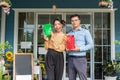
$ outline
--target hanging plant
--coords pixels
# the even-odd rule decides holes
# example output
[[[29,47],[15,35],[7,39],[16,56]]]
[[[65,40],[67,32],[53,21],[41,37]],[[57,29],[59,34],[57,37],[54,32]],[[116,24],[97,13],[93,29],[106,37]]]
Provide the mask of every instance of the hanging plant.
[[[5,7],[11,7],[12,4],[10,0],[0,0],[0,6]]]
[[[109,9],[113,9],[113,1],[111,0],[102,0],[99,2],[99,6],[102,7],[108,7]]]
[[[9,0],[0,0],[0,5],[5,13],[9,14],[10,12],[10,8],[12,5],[11,1]]]
[[[108,6],[108,2],[105,1],[107,0],[102,0],[99,2],[99,6],[104,7]]]

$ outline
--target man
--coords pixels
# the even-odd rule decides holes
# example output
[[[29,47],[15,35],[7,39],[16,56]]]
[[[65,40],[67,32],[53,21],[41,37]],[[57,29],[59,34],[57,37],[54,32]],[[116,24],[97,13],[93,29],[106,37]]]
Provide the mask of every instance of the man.
[[[70,19],[71,21],[72,27],[73,25],[73,30],[72,30],[67,34],[70,35],[74,35],[75,39],[75,48],[71,50],[69,50],[67,49],[69,57],[68,58],[68,70],[69,80],[76,80],[77,73],[80,79],[81,80],[87,80],[87,62],[86,55],[86,51],[92,49],[94,45],[91,35],[89,31],[80,27],[80,21],[81,23],[79,15],[75,14],[76,15],[71,15]]]

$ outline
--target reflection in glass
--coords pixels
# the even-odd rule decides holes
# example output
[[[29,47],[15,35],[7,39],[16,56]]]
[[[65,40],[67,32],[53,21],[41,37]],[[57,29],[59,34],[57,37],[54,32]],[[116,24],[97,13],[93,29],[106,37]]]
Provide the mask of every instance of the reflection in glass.
[[[103,13],[99,12],[101,13],[97,12],[99,13],[95,13],[95,26],[93,27],[98,28],[103,28],[110,29],[110,13]]]
[[[34,29],[34,12],[20,12],[19,15],[18,19],[19,17],[18,24],[18,43],[19,47],[18,45],[18,50],[20,50],[20,49],[24,52],[33,52],[33,37],[34,33],[33,35],[34,31],[33,33]],[[20,43],[23,42],[28,42],[26,41],[31,42],[32,42],[32,47],[29,49],[21,49]]]
[[[25,35],[24,37],[25,34],[23,29],[19,29],[18,32],[18,37],[19,35],[18,40],[19,45],[21,41],[25,41]]]
[[[19,45],[21,41],[29,41],[33,42],[33,29],[19,29],[18,32],[18,43]]]
[[[95,36],[94,37],[95,45],[102,45],[102,30],[95,30],[94,34]]]
[[[102,62],[102,46],[96,46],[94,50],[95,54],[94,53],[95,57],[95,62]]]
[[[110,45],[111,44],[110,41],[110,37],[111,39],[110,34],[110,30],[103,30],[103,45]]]
[[[87,62],[90,62],[90,58],[91,58],[90,54],[90,50],[89,49],[86,53]]]
[[[90,63],[87,63],[87,77],[90,77]]]
[[[103,61],[107,61],[111,59],[111,50],[110,46],[104,46],[103,49]]]
[[[39,47],[43,47],[44,41],[44,37],[43,30],[43,26],[41,24],[38,28],[38,35],[37,33],[38,37],[38,45]]]
[[[73,28],[71,24],[66,24],[66,33],[69,33],[72,29]]]
[[[40,14],[42,15],[38,15],[38,24],[45,24],[49,23],[53,24],[54,19],[58,18],[62,19],[62,16],[59,14],[54,14],[56,15],[52,14]]]
[[[66,77],[68,77],[68,63],[66,63],[66,70],[65,68],[66,72]]]
[[[47,57],[43,54],[38,54],[38,59],[42,62],[44,63],[45,61],[45,57]]]
[[[18,52],[21,53],[21,52],[24,53],[33,53],[33,46],[30,46],[32,47],[28,49],[24,48],[25,49],[21,48],[21,45],[18,45]]]
[[[110,28],[110,13],[104,13],[103,16],[103,28]]]
[[[94,20],[95,24],[95,28],[102,28],[102,14],[100,13],[95,13]]]
[[[102,79],[102,64],[100,63],[95,63],[95,79]]]

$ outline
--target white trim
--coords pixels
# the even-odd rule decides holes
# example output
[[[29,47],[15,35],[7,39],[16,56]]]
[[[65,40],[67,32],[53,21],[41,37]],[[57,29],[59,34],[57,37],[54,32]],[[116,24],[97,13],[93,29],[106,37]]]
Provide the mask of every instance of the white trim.
[[[5,25],[6,17],[4,12],[3,11],[2,9],[1,21],[1,41],[5,41]]]
[[[69,13],[73,12],[77,13],[78,12],[112,12],[118,9],[115,9],[117,8],[110,10],[112,9],[104,8],[57,8],[56,13],[63,13],[63,12],[67,13],[71,12]],[[35,9],[31,8],[23,8],[25,9],[19,8],[13,8],[14,11],[23,12],[41,12],[50,13],[54,13],[52,9],[53,8],[47,8],[43,9],[33,8]]]
[[[111,37],[111,60],[115,59],[115,22],[114,15],[115,17],[114,12],[115,11],[111,12],[110,17],[111,15],[110,21],[111,19],[110,23],[111,27],[111,35],[110,33]]]
[[[15,11],[14,22],[14,53],[16,53],[18,48],[17,43],[18,45],[18,13],[19,12]]]
[[[37,49],[38,44],[37,46],[38,39],[37,35],[38,31],[37,30],[38,26],[37,28],[38,20],[38,14],[37,13],[35,14],[34,12],[34,26],[35,24],[34,31],[34,37],[33,42],[34,40],[33,45],[34,46],[33,49],[34,58],[37,59],[37,55],[38,47]]]

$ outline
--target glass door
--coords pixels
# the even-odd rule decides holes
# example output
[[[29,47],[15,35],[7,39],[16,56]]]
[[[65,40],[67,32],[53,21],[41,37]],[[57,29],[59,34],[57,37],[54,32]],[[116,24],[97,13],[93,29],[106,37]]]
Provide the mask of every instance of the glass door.
[[[44,44],[43,46],[44,41],[43,36],[43,24],[51,23],[52,24],[54,19],[58,17],[65,20],[66,22],[66,27],[64,27],[63,32],[68,33],[72,28],[72,26],[70,22],[70,16],[73,14],[37,14],[36,17],[37,19],[36,24],[37,28],[36,26],[36,31],[35,31],[37,36],[35,36],[34,40],[36,47],[34,47],[34,51],[36,51],[37,55],[36,55],[39,60],[41,64],[44,64],[45,60],[46,50],[44,48]],[[92,28],[93,30],[92,23],[91,16],[92,18],[91,14],[80,14],[81,22],[81,27],[82,27],[86,29],[90,30],[90,31],[92,35]],[[92,51],[88,51],[87,54],[86,58],[87,56],[88,66],[88,71],[87,69],[88,73],[87,71],[88,79],[92,78],[90,79],[92,79],[93,74],[91,74],[92,72],[91,73],[92,67],[94,65],[90,65],[92,64],[92,59],[91,61],[92,57],[92,54],[90,54],[94,52]],[[65,64],[64,69],[63,80],[68,80],[68,74],[67,61],[67,57],[68,57],[65,51],[64,57],[65,59],[64,58],[65,62],[64,60]],[[78,76],[77,79],[79,80]]]
[[[94,51],[94,58],[95,72],[94,71],[95,75],[95,79],[103,79],[104,77],[104,75],[102,69],[102,65],[111,59],[111,38],[110,34],[111,36],[111,32],[110,17],[110,13],[105,12],[101,13],[103,12],[96,12],[94,15],[94,21],[95,19],[94,24],[95,24],[94,29],[94,48],[95,46]]]

